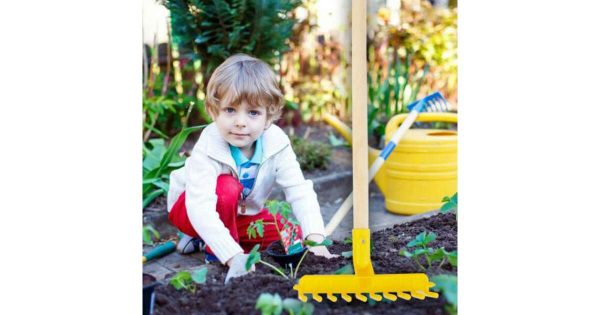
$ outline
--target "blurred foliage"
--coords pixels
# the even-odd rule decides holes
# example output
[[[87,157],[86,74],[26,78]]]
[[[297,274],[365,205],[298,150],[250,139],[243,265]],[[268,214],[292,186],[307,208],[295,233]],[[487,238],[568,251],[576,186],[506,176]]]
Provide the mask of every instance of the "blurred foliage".
[[[145,144],[151,138],[158,137],[168,139],[187,126],[191,117],[196,124],[210,122],[210,117],[205,113],[204,100],[195,93],[198,84],[196,77],[198,66],[186,58],[180,58],[176,47],[166,44],[161,44],[162,48],[159,55],[159,47],[145,47],[144,64],[143,116],[143,140]]]
[[[316,141],[312,141],[293,135],[290,138],[292,145],[292,147],[296,155],[301,168],[304,171],[309,171],[317,169],[325,169],[328,165],[331,159],[332,150],[330,145],[328,144]]]
[[[304,0],[301,6],[295,9],[292,15],[299,21],[294,25],[292,35],[290,39],[290,50],[283,56],[280,64],[276,66],[282,79],[282,85],[287,99],[297,104],[302,121],[320,120],[321,114],[327,112],[345,118],[349,113],[349,99],[346,86],[348,82],[349,65],[345,58],[341,44],[333,34],[322,33],[317,26],[317,0]]]
[[[213,70],[227,58],[236,53],[246,53],[273,65],[278,62],[281,54],[289,49],[287,42],[295,22],[291,14],[292,10],[301,4],[301,0],[264,0],[260,1],[250,0],[165,0],[164,5],[170,10],[174,43],[183,49],[193,50],[194,58],[202,61],[200,71],[206,83]]]
[[[380,8],[376,17],[378,23],[374,30],[373,36],[369,38],[368,58],[369,106],[368,126],[370,135],[379,143],[384,134],[385,126],[392,116],[408,111],[405,106],[435,91],[439,91],[451,102],[456,102],[457,90],[457,15],[456,8],[434,8],[427,0],[411,0],[403,2],[400,11],[401,25],[390,25],[391,12],[389,8]]]
[[[409,67],[411,73],[417,72],[429,65],[429,73],[425,77],[421,91],[417,98],[425,96],[434,91],[439,91],[451,102],[456,101],[457,77],[457,7],[443,8],[435,8],[426,0],[403,1],[400,11],[401,25],[397,26],[389,23],[389,9],[385,8],[380,9],[377,16],[378,26],[372,39],[372,44],[376,50],[374,65],[375,70],[384,70],[384,77],[388,76],[389,63],[393,63],[396,51],[402,59],[411,56]]]

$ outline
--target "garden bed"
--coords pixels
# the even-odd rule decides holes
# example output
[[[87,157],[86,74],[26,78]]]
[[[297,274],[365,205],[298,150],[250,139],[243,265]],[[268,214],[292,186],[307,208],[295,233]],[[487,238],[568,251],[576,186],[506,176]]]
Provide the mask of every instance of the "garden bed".
[[[212,264],[208,266],[207,282],[198,286],[194,294],[184,290],[176,290],[166,281],[156,289],[156,297],[155,314],[261,314],[255,308],[256,300],[261,293],[279,294],[283,298],[297,298],[297,293],[292,287],[294,283],[274,274],[262,264],[256,264],[257,271],[242,277],[233,279],[227,286],[223,284],[227,269],[219,264]],[[418,221],[395,226],[372,234],[373,251],[372,260],[375,272],[379,274],[406,273],[421,272],[418,266],[410,259],[399,255],[399,251],[406,248],[407,243],[424,231],[437,233],[437,238],[429,245],[433,247],[444,247],[447,251],[457,250],[457,227],[455,213],[441,214]],[[309,300],[315,307],[315,314],[445,314],[444,308],[445,300],[441,293],[439,299],[426,298],[425,300],[412,299],[408,301],[400,299],[394,302],[385,301],[365,303],[355,300],[350,303],[339,300],[333,303],[325,299],[321,303]],[[330,274],[352,262],[352,258],[341,257],[329,260],[309,254],[300,268],[299,277],[305,274]],[[433,267],[426,271],[430,276],[442,273],[456,274],[457,269],[446,263],[441,269]],[[351,245],[337,242],[330,247],[330,252],[338,254],[351,250]],[[271,259],[263,255],[264,260],[273,263]]]

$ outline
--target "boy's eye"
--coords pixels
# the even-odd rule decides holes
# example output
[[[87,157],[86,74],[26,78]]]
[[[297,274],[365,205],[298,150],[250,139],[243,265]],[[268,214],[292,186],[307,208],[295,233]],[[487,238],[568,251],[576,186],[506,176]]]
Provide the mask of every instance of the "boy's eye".
[[[251,116],[256,116],[260,115],[260,112],[256,110],[251,110],[250,113]]]
[[[223,110],[227,113],[231,113],[235,112],[235,109],[231,107],[227,107]]]

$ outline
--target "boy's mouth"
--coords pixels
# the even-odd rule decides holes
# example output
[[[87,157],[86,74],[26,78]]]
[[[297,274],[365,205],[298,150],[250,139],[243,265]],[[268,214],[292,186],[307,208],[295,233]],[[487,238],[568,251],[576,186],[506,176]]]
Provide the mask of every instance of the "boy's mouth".
[[[240,137],[247,136],[249,135],[247,134],[235,133],[231,132],[232,135]]]

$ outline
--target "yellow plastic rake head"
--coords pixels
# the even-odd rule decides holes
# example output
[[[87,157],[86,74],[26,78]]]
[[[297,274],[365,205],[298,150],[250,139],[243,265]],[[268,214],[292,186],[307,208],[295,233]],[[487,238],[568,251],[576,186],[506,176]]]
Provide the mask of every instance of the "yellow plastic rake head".
[[[425,297],[438,298],[438,293],[428,290],[436,284],[430,281],[425,273],[399,274],[374,274],[370,257],[370,236],[369,229],[353,229],[353,262],[355,271],[355,275],[304,275],[294,287],[298,294],[298,298],[305,303],[308,299],[306,294],[310,294],[315,301],[322,302],[321,294],[325,295],[331,302],[337,302],[337,294],[348,303],[353,299],[349,294],[354,294],[357,299],[367,303],[367,296],[376,301],[381,301],[383,297],[394,302],[398,297],[409,301],[412,297],[423,300]]]

